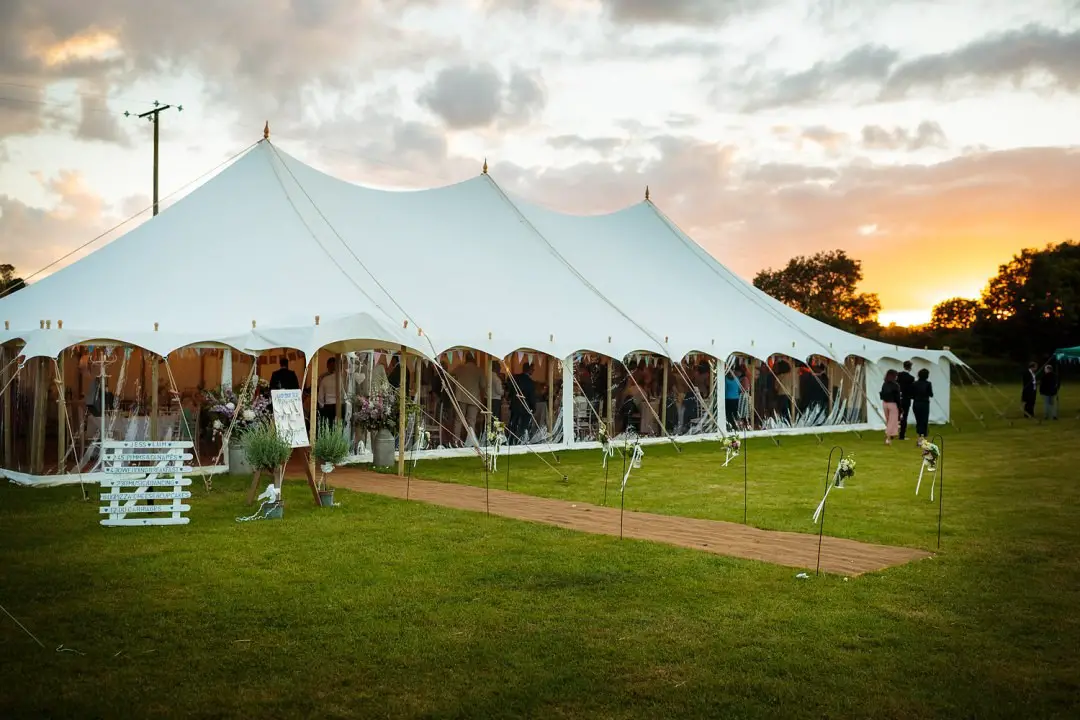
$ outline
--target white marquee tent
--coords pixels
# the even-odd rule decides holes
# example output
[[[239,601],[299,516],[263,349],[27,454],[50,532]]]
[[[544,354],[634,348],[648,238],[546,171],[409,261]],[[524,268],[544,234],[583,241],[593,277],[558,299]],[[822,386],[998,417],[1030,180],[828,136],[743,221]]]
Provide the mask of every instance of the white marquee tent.
[[[585,350],[621,359],[634,352],[654,353],[678,361],[692,351],[722,359],[736,352],[763,359],[777,353],[804,360],[815,354],[842,363],[851,355],[867,361],[867,396],[874,405],[881,373],[907,359],[931,370],[939,395],[931,420],[947,421],[950,352],[904,348],[864,339],[813,320],[772,299],[729,271],[688,237],[648,200],[611,214],[585,217],[561,214],[507,195],[488,173],[451,186],[414,192],[377,191],[331,177],[291,157],[265,139],[198,189],[151,220],[64,269],[0,301],[0,343],[24,342],[23,357],[53,357],[70,346],[108,341],[142,347],[160,355],[190,345],[221,344],[249,354],[285,346],[311,355],[323,347],[336,352],[403,345],[429,359],[450,348],[467,347],[499,357],[527,348],[563,359]],[[639,279],[643,269],[672,283],[674,293],[643,292]],[[869,424],[880,427],[880,409],[869,409]]]

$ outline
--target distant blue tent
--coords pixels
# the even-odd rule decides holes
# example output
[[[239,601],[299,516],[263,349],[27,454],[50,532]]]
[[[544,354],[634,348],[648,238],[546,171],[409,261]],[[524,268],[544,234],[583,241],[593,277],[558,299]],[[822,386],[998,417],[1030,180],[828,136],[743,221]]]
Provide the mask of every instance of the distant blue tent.
[[[1075,346],[1075,347],[1059,349],[1055,351],[1054,356],[1059,362],[1080,362],[1080,346]]]

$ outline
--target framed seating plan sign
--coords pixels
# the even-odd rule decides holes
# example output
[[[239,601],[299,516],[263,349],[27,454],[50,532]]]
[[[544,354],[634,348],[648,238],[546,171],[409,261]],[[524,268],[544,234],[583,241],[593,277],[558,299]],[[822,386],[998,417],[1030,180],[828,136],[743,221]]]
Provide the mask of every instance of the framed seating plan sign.
[[[308,430],[305,422],[302,395],[302,390],[271,390],[271,398],[275,425],[288,441],[293,448],[309,446]]]

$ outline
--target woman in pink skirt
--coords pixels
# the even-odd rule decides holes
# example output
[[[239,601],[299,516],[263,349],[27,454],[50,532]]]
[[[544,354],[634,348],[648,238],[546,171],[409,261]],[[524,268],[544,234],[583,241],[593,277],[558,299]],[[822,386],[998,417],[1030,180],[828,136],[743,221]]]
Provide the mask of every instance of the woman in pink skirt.
[[[897,379],[898,375],[895,370],[889,370],[886,374],[879,396],[882,401],[886,425],[885,434],[885,445],[891,445],[891,440],[899,436],[899,408],[901,401],[901,391]]]

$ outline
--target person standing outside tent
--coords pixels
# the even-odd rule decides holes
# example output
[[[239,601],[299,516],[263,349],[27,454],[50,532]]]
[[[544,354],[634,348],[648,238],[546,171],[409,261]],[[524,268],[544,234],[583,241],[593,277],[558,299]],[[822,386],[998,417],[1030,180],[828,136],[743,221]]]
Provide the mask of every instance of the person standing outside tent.
[[[466,427],[463,434],[462,420],[459,413],[454,412],[454,436],[465,446],[473,446],[477,444],[475,435],[480,399],[483,395],[481,387],[484,379],[483,374],[477,365],[474,354],[469,353],[464,364],[451,374],[456,384],[453,391],[457,403],[465,417]]]
[[[1036,397],[1038,393],[1037,366],[1033,361],[1024,372],[1022,378],[1022,398],[1024,417],[1029,419],[1034,417]]]
[[[337,368],[337,362],[335,357],[330,357],[326,364],[326,372],[319,378],[317,399],[320,415],[328,422],[333,423],[336,419],[339,394]]]
[[[1039,383],[1039,392],[1042,396],[1044,401],[1044,419],[1049,420],[1058,420],[1058,406],[1057,402],[1060,388],[1060,380],[1052,365],[1047,364],[1043,370],[1043,374]]]
[[[897,381],[898,374],[895,370],[889,369],[885,376],[879,397],[882,402],[886,425],[885,434],[885,444],[890,445],[893,438],[897,437],[899,433],[899,406],[901,399],[900,387]]]
[[[912,404],[912,386],[915,381],[915,377],[911,374],[912,364],[909,360],[903,363],[903,371],[898,374],[897,380],[901,393],[901,400],[899,406],[899,431],[898,440],[905,440],[909,414]]]
[[[911,405],[915,419],[917,433],[919,438],[924,440],[928,435],[928,424],[931,400],[934,396],[932,384],[929,380],[929,369],[923,368],[918,371],[918,379],[913,382],[910,396]]]

